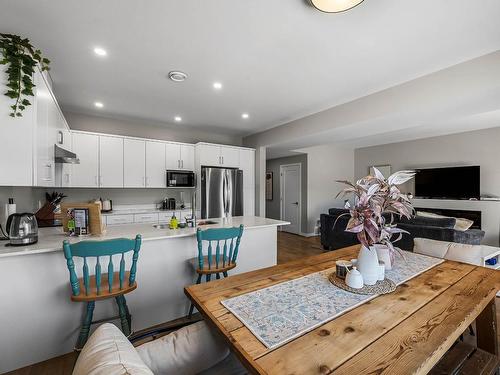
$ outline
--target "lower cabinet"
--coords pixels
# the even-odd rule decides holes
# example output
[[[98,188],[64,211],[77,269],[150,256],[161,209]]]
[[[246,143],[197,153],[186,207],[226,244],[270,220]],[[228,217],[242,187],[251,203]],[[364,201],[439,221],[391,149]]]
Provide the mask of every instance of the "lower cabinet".
[[[158,213],[145,213],[141,214],[134,214],[134,223],[157,223],[158,221]]]
[[[122,215],[106,215],[106,224],[109,225],[129,224],[134,223],[134,215],[130,214],[126,214]]]

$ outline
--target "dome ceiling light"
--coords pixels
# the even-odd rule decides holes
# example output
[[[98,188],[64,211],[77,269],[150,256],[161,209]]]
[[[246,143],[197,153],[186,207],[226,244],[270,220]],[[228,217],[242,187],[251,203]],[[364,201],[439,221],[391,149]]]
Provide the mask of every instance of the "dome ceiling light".
[[[175,82],[182,82],[186,80],[187,78],[187,74],[183,72],[179,71],[170,71],[168,75],[169,79]]]
[[[310,0],[311,4],[320,11],[330,13],[336,13],[346,11],[358,5],[365,0]]]

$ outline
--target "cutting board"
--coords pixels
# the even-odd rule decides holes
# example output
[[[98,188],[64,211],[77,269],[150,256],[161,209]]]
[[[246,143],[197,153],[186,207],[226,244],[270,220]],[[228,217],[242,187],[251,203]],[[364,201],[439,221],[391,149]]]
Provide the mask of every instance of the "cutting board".
[[[100,235],[104,233],[105,229],[102,219],[101,210],[101,203],[72,203],[70,202],[68,203],[61,204],[62,223],[63,223],[64,232],[68,232],[68,217],[66,213],[68,209],[77,208],[85,208],[89,210],[89,229],[91,234],[96,235]]]

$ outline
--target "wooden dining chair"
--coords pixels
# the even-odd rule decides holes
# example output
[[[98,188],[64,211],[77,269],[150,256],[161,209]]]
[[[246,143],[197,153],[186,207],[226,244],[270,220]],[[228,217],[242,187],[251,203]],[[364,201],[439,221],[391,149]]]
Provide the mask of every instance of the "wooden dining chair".
[[[124,295],[137,288],[136,277],[138,256],[141,245],[141,235],[136,235],[135,240],[123,238],[101,241],[83,241],[73,244],[65,240],[63,244],[64,255],[67,261],[72,292],[71,300],[77,302],[87,302],[86,312],[75,349],[80,350],[87,340],[92,322],[95,301],[114,298],[118,306],[119,314],[122,330],[127,337],[131,334],[131,317]],[[83,277],[78,278],[73,257],[83,258],[83,267],[82,271]],[[125,253],[133,251],[132,260],[129,270],[126,269]],[[89,269],[88,258],[95,258],[95,273],[91,275]],[[119,263],[119,270],[115,272],[115,266],[112,259],[113,255],[121,256]],[[105,267],[107,261],[107,273],[102,273],[101,261]]]
[[[241,238],[243,234],[244,226],[240,225],[239,227],[225,228],[212,228],[205,230],[198,228],[197,233],[198,257],[194,259],[196,266],[196,272],[198,275],[196,284],[200,284],[202,280],[202,276],[205,275],[205,281],[209,282],[214,274],[216,279],[220,279],[222,273],[223,277],[228,277],[228,271],[236,267],[236,262],[238,254]],[[189,319],[192,315],[194,306],[191,302],[189,313]],[[204,242],[208,244],[205,256],[203,246]]]

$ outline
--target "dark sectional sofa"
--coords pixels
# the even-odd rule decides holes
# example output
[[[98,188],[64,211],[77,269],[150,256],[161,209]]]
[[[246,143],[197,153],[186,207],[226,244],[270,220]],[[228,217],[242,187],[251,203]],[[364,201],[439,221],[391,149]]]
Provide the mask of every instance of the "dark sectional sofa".
[[[411,234],[403,234],[402,239],[395,243],[396,246],[404,250],[413,251],[413,238],[426,238],[443,241],[470,244],[479,244],[486,233],[479,229],[470,229],[466,231],[460,231],[453,229],[456,221],[455,218],[433,218],[417,216],[409,220],[405,219],[400,220],[395,218],[394,222],[400,228],[409,232]],[[349,211],[345,209],[330,208],[328,214],[321,214],[321,244],[325,250],[333,250],[353,245],[359,243],[355,234],[344,231],[350,218]]]

